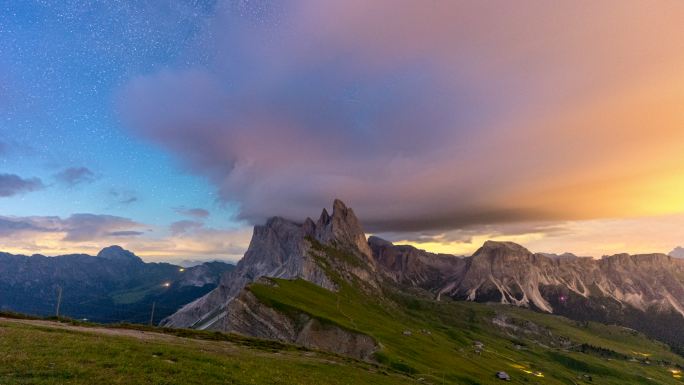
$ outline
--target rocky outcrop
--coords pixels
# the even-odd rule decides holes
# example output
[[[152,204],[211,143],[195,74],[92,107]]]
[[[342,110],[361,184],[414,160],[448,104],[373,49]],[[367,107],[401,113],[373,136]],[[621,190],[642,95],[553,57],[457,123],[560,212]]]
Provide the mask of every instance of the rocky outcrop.
[[[366,262],[373,266],[372,252],[369,246],[362,228],[358,219],[351,208],[346,207],[344,203],[337,198],[333,204],[333,215],[329,216],[325,208],[316,224],[314,232],[316,239],[320,242],[326,244],[331,244],[345,250],[351,250],[358,253],[365,258]]]
[[[368,241],[376,262],[385,277],[401,285],[415,286],[432,291],[441,288],[444,282],[462,275],[467,264],[465,258],[444,254],[435,254],[406,245],[395,245],[378,237],[370,236]]]
[[[225,330],[251,336],[294,343],[313,349],[323,350],[366,360],[371,359],[373,353],[378,350],[378,346],[374,339],[364,334],[352,331],[335,324],[323,321],[301,312],[294,314],[284,314],[273,308],[263,304],[246,288],[229,303],[225,310],[225,316],[221,317],[214,326],[216,329]],[[262,278],[258,282],[262,284],[273,285],[270,281]]]
[[[316,223],[308,217],[302,224],[278,217],[270,218],[266,224],[254,227],[253,236],[247,251],[234,271],[224,277],[216,289],[205,296],[185,306],[161,323],[166,326],[231,331],[234,324],[225,321],[226,317],[231,317],[231,304],[247,285],[262,277],[290,279],[300,278],[330,290],[337,291],[337,285],[325,272],[324,268],[331,268],[342,276],[352,275],[367,283],[373,280],[371,272],[376,268],[371,251],[359,222],[352,210],[339,200],[335,200],[331,216],[325,209]],[[317,249],[319,245],[342,250],[350,257],[347,261],[333,258]],[[326,259],[324,267],[321,263],[321,258]]]
[[[184,287],[188,286],[201,287],[208,285],[212,285],[217,286],[222,276],[223,272],[230,270],[224,262],[212,261],[214,262],[207,262],[190,267],[182,268],[179,267],[179,271],[182,272],[179,279],[174,282],[178,286]]]

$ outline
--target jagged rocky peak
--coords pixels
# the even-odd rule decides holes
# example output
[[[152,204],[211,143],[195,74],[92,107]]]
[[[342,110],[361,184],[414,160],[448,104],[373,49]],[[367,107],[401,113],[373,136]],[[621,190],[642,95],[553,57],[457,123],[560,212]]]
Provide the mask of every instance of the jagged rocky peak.
[[[259,261],[266,265],[280,265],[287,261],[288,257],[305,255],[307,245],[303,242],[306,238],[310,237],[323,244],[337,247],[364,256],[370,261],[372,254],[364,233],[359,221],[352,209],[347,207],[341,200],[335,199],[331,216],[325,208],[316,223],[308,217],[302,224],[280,217],[272,217],[263,225],[254,226],[253,236],[248,249],[241,264],[246,265]]]
[[[98,253],[97,257],[106,259],[110,260],[121,261],[144,262],[140,258],[133,253],[117,245],[113,245],[115,246],[110,246],[103,249]]]
[[[322,243],[333,244],[343,247],[352,247],[360,252],[371,262],[372,252],[368,244],[363,230],[360,223],[353,210],[345,205],[341,200],[335,199],[333,205],[333,210],[332,215],[329,215],[327,210],[323,209],[321,215],[315,225],[315,238]]]
[[[375,270],[375,264],[363,231],[353,211],[340,200],[334,200],[332,216],[325,209],[317,222],[307,218],[302,224],[280,217],[272,217],[263,225],[255,226],[251,242],[244,256],[239,262],[235,270],[223,277],[219,286],[213,291],[196,301],[187,305],[162,323],[171,326],[223,329],[221,325],[225,325],[225,318],[230,316],[229,305],[248,285],[261,277],[267,277],[287,279],[302,279],[330,290],[337,290],[337,284],[328,276],[320,262],[321,258],[330,258],[323,252],[316,249],[310,239],[325,245],[334,247],[343,252],[352,254],[368,262],[361,265],[349,262],[343,258],[333,258],[326,261],[343,277],[356,276],[374,288],[373,276],[371,272]]]

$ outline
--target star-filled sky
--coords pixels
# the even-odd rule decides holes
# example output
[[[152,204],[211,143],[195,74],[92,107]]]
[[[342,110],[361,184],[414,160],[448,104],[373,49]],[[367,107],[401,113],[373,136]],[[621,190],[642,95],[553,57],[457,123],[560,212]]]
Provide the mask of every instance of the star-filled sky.
[[[125,1],[29,1],[0,1],[0,250],[28,254],[94,253],[105,245],[120,244],[149,260],[238,259],[248,245],[252,226],[275,214],[297,220],[316,215],[338,197],[353,207],[370,233],[436,251],[469,255],[487,239],[514,240],[536,251],[598,256],[620,252],[667,252],[684,241],[684,3],[678,1],[521,1],[516,3],[396,0],[290,1],[153,0]]]

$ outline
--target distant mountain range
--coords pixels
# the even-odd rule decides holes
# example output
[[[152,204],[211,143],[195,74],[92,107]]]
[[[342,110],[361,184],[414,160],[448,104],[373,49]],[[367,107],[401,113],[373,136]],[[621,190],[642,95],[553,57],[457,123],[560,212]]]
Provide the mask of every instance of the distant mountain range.
[[[11,311],[44,316],[55,315],[59,291],[61,287],[60,315],[99,322],[150,322],[152,303],[155,303],[155,322],[173,313],[182,305],[204,295],[216,287],[223,273],[231,270],[235,266],[220,262],[210,262],[187,268],[166,263],[146,263],[134,254],[115,245],[104,249],[96,256],[80,254],[51,257],[40,255],[29,256],[0,253],[0,310]]]
[[[260,299],[255,288],[279,284],[269,281],[268,277],[292,280],[305,280],[333,293],[350,286],[378,298],[386,298],[392,291],[409,292],[443,301],[454,300],[503,303],[566,316],[576,320],[618,324],[639,330],[678,347],[684,346],[684,336],[678,332],[684,325],[684,261],[664,254],[631,255],[621,254],[595,259],[566,254],[561,255],[535,254],[517,244],[509,242],[487,242],[472,256],[466,258],[431,253],[408,246],[398,246],[374,236],[367,240],[354,211],[336,199],[331,216],[325,209],[316,222],[308,218],[300,223],[276,217],[255,228],[253,238],[245,255],[234,270],[224,276],[217,288],[185,306],[162,322],[166,326],[231,331],[259,337],[271,338],[306,344],[310,340],[312,346],[362,356],[372,349],[359,334],[344,330],[327,333],[335,336],[333,343],[312,331],[320,327],[309,317],[300,315],[293,318],[293,313],[277,301]]]

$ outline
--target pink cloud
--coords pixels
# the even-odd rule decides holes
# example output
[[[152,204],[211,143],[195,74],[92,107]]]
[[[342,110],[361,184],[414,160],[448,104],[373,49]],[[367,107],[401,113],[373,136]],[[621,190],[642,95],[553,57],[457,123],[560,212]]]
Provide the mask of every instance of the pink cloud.
[[[371,231],[444,229],[485,224],[661,213],[679,207],[643,208],[645,199],[669,199],[665,189],[645,192],[638,183],[670,187],[682,160],[683,120],[676,101],[681,100],[683,79],[677,72],[684,63],[684,42],[670,37],[683,35],[684,5],[669,1],[656,8],[646,3],[542,3],[365,1],[338,2],[300,1],[289,7],[218,6],[217,14],[191,52],[202,52],[212,59],[206,67],[169,69],[132,80],[122,92],[121,112],[133,131],[175,153],[190,170],[209,177],[225,200],[239,203],[242,217],[255,223],[275,214],[297,219],[315,214],[335,196],[344,199],[359,212]],[[592,204],[598,199],[607,203],[599,210]]]

